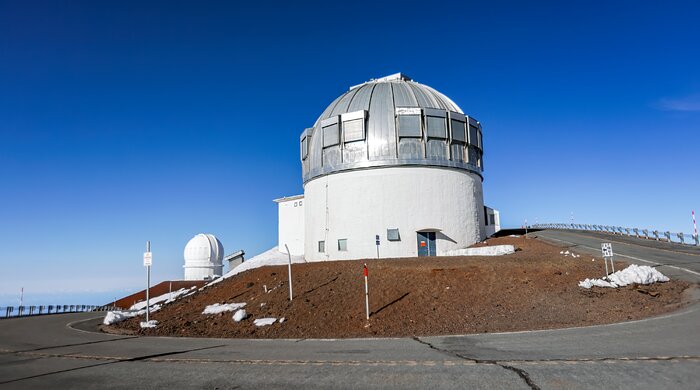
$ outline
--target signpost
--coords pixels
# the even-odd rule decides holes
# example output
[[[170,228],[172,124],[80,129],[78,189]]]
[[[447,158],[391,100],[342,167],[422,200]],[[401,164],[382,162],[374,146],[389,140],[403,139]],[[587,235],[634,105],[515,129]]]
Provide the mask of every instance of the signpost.
[[[147,241],[146,250],[143,257],[144,266],[147,268],[147,277],[146,300],[146,323],[149,323],[150,305],[150,274],[152,262],[152,254],[150,248],[150,241]]]
[[[602,243],[601,246],[602,254],[604,259],[606,271],[606,277],[609,275],[607,263],[608,257],[610,260],[611,267],[613,273],[615,272],[614,268],[613,257],[613,252],[611,243]]]
[[[369,310],[368,293],[368,270],[367,265],[368,264],[364,263],[364,273],[365,289],[366,319],[369,320],[370,314]]]
[[[377,257],[379,260],[379,251],[380,241],[380,237],[379,235],[375,235],[376,246],[377,250]]]

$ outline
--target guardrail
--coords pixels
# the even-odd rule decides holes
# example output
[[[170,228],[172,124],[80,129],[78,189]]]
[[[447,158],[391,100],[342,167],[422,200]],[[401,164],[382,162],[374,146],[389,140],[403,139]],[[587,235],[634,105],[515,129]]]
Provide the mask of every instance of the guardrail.
[[[597,231],[628,236],[682,244],[700,246],[700,240],[697,234],[686,234],[682,232],[675,232],[623,227],[602,225],[576,224],[548,223],[550,224],[537,224],[532,226],[533,228],[544,229],[557,229],[576,230]]]
[[[0,318],[20,317],[27,316],[52,314],[67,313],[87,312],[106,311],[119,310],[119,308],[114,306],[79,305],[78,305],[41,305],[37,306],[12,306],[0,307]]]

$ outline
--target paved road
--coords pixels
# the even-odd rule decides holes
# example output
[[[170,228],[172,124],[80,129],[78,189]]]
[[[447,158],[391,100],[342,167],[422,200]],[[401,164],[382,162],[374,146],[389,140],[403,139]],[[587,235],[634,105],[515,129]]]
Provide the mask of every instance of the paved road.
[[[616,258],[632,263],[637,263],[641,265],[652,265],[668,276],[696,282],[700,277],[700,247],[696,246],[676,244],[599,232],[560,230],[545,230],[528,234],[553,243],[569,246],[581,251],[600,256],[600,245],[603,241],[612,243]]]
[[[90,313],[68,314],[0,320],[0,388],[202,388],[212,389],[245,388],[454,388],[526,389],[617,388],[653,389],[664,388],[698,389],[700,385],[700,305],[694,305],[673,314],[653,319],[613,325],[548,331],[406,339],[299,340],[251,340],[127,337],[88,332],[101,317]],[[687,254],[629,244],[629,248],[614,244],[616,251],[643,260],[696,269],[698,259]],[[544,231],[535,234],[562,245],[578,245],[576,252],[599,247],[600,238],[566,232]],[[697,275],[670,267],[685,278],[698,281]]]

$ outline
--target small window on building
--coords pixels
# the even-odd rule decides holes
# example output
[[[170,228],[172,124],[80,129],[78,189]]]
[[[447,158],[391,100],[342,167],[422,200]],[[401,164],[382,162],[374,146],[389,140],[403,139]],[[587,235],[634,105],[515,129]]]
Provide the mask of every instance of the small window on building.
[[[397,229],[387,229],[387,240],[390,241],[400,241],[400,238],[399,229],[395,228]]]
[[[325,241],[318,241],[318,252],[321,253],[325,253]]]
[[[360,118],[346,121],[343,122],[343,136],[344,142],[350,142],[357,141],[365,139],[364,126],[364,119]]]
[[[307,158],[308,154],[308,144],[307,137],[304,137],[301,141],[301,156],[302,160],[305,160]]]
[[[466,143],[465,123],[457,120],[451,119],[451,132],[453,141],[456,141]]]
[[[447,139],[446,124],[445,118],[439,117],[427,116],[426,118],[427,130],[427,134],[429,138],[434,138]]]
[[[338,239],[338,251],[347,251],[347,239]]]
[[[322,128],[323,130],[323,148],[331,146],[338,145],[340,141],[338,124],[337,123],[331,124]]]
[[[399,137],[415,137],[419,138],[422,136],[421,127],[421,119],[420,115],[398,115],[398,124],[399,128],[398,131]]]
[[[489,224],[491,225],[495,225],[495,216],[494,214],[490,214],[489,217]]]

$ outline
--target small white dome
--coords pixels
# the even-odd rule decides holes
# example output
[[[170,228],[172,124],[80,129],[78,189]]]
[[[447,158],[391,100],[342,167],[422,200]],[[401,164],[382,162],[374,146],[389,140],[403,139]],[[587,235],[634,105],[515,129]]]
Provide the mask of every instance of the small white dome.
[[[213,234],[198,234],[189,241],[185,247],[184,252],[185,266],[185,280],[201,280],[214,278],[222,275],[223,267],[223,259],[224,249],[220,241]]]

